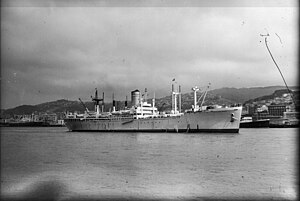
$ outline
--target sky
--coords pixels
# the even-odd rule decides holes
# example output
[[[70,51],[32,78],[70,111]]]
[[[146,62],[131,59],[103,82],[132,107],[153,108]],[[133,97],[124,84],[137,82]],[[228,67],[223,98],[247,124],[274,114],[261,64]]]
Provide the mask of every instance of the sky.
[[[233,87],[237,88],[285,85],[267,50],[264,39],[260,34],[270,34],[267,38],[269,47],[289,86],[298,86],[298,7],[297,1],[291,1],[286,5],[275,4],[269,5],[258,4],[244,5],[240,3],[220,4],[216,1],[212,4],[191,4],[196,1],[183,1],[191,5],[182,4],[174,5],[169,2],[161,7],[159,3],[154,6],[144,5],[128,4],[117,1],[112,5],[106,1],[100,1],[102,5],[97,5],[85,3],[81,1],[70,1],[71,3],[58,4],[54,0],[42,5],[34,1],[24,4],[25,1],[15,1],[11,4],[4,0],[1,9],[1,108],[6,109],[25,104],[32,105],[61,99],[90,101],[96,87],[101,95],[105,91],[105,100],[110,103],[113,92],[116,100],[125,100],[126,95],[130,100],[130,91],[137,89],[143,92],[146,87],[151,98],[155,92],[157,98],[169,95],[174,77],[177,85],[181,84],[183,93],[190,92],[192,86],[204,87],[211,83],[211,88]]]

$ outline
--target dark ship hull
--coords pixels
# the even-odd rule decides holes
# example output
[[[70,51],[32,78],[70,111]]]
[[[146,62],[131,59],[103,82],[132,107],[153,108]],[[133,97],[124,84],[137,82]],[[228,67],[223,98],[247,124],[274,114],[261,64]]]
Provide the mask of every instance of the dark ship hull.
[[[49,126],[49,124],[44,122],[10,122],[12,123],[8,123],[7,126],[12,127],[42,127]]]
[[[269,128],[270,126],[270,120],[268,119],[264,120],[259,120],[248,122],[242,122],[241,120],[240,124],[240,128]]]

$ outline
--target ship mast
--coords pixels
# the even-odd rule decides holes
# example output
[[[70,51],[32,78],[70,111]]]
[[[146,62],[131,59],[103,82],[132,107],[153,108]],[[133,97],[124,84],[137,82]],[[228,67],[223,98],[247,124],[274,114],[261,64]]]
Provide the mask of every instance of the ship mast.
[[[95,97],[92,97],[91,95],[92,100],[95,104],[95,108],[96,114],[98,117],[100,114],[99,102],[104,100],[99,98],[98,97],[98,92],[96,87],[95,90]]]
[[[153,115],[154,113],[155,109],[154,111],[155,107],[155,91],[153,96],[152,103],[152,111]]]
[[[104,92],[103,92],[102,105],[102,112],[104,112]]]
[[[197,103],[197,91],[199,91],[199,88],[196,86],[191,89],[194,91],[194,109],[193,107],[194,112],[198,110]]]
[[[143,97],[145,95],[143,95],[141,96],[140,97],[140,104],[141,116],[143,116]]]
[[[179,90],[178,88],[179,96],[179,113],[181,113],[181,87],[179,84]]]
[[[179,85],[178,92],[176,91],[175,90],[174,84],[172,82],[172,90],[171,94],[172,98],[172,111],[175,115],[176,114],[178,113],[177,108],[178,103],[177,102],[177,95],[180,95],[179,98],[179,103],[180,107],[179,108],[179,112],[181,109],[181,95],[180,94],[181,88]],[[175,77],[172,81],[174,82],[175,81]],[[177,84],[177,82],[174,83]]]
[[[144,101],[145,102],[147,102],[147,88],[145,88]]]

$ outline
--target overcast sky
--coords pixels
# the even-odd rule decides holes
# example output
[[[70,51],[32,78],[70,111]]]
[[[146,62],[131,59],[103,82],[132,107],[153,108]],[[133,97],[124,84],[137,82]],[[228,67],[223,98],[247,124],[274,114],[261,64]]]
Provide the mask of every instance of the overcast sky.
[[[105,92],[107,101],[111,101],[113,91],[117,99],[124,101],[126,94],[130,100],[130,92],[135,89],[143,90],[146,86],[151,96],[154,91],[157,97],[169,95],[172,79],[176,77],[176,82],[181,84],[184,92],[189,92],[192,86],[205,86],[210,82],[213,89],[225,87],[258,87],[277,85],[284,85],[280,75],[269,54],[264,43],[264,38],[259,35],[269,33],[268,44],[289,86],[298,85],[297,59],[298,53],[298,5],[292,0],[294,6],[243,6],[232,4],[232,7],[223,5],[209,6],[175,7],[171,6],[157,7],[99,6],[69,5],[59,6],[50,3],[46,6],[7,6],[1,8],[1,108],[9,108],[24,104],[36,104],[61,99],[77,100],[81,98],[87,102],[97,86],[99,93]]]

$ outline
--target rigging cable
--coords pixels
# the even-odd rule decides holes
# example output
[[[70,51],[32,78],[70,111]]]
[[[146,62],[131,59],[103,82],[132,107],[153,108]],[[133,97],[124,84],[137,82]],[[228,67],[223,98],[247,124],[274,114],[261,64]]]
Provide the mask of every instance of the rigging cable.
[[[272,59],[278,70],[279,71],[282,78],[288,91],[291,96],[293,102],[296,108],[296,104],[295,101],[293,97],[293,95],[288,87],[288,86],[281,71],[274,58],[267,44],[267,36],[269,36],[269,33],[268,35],[264,35],[265,37],[265,44],[270,55]],[[261,36],[263,36],[262,34]]]

